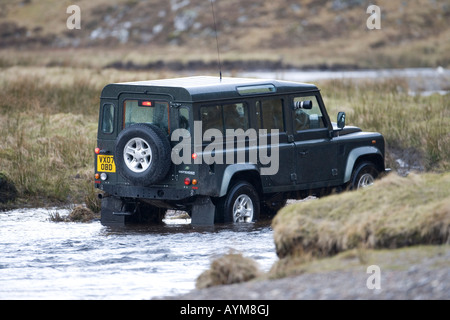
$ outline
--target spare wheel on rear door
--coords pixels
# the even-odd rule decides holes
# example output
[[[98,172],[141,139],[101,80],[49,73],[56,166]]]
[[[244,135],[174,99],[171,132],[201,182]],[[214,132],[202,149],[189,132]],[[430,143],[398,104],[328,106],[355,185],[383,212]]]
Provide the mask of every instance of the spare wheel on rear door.
[[[167,175],[171,162],[171,153],[169,141],[163,131],[154,125],[139,123],[126,128],[117,137],[115,148],[115,159],[117,170],[124,178],[134,185],[147,186],[157,183]]]

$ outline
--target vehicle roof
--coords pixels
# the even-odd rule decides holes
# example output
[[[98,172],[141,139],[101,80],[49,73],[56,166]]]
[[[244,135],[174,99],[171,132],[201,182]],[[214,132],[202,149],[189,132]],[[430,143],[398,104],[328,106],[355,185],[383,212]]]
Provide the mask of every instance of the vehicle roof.
[[[317,91],[318,89],[315,85],[288,81],[224,77],[221,80],[219,77],[203,76],[198,76],[194,77],[188,77],[158,80],[117,83],[107,85],[102,92],[101,98],[117,99],[121,93],[159,95],[170,96],[173,101],[186,102],[208,101],[212,100],[223,99],[239,98],[255,96],[263,96],[276,94],[306,92]],[[275,92],[242,94],[238,92],[238,88],[246,87],[250,88],[253,86],[272,86],[276,88]]]

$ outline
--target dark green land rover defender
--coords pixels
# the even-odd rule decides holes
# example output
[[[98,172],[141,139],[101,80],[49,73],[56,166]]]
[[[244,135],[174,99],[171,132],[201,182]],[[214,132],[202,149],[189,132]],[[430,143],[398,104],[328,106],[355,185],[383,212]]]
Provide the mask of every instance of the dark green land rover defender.
[[[168,209],[188,211],[193,225],[211,225],[215,222],[253,222],[262,214],[273,214],[286,203],[286,199],[298,199],[311,194],[325,194],[334,189],[355,189],[373,184],[376,177],[385,171],[385,143],[382,134],[363,132],[357,127],[345,126],[345,113],[339,112],[336,124],[330,121],[318,88],[314,85],[284,81],[235,78],[189,77],[162,80],[109,84],[102,90],[100,106],[97,147],[95,151],[95,186],[102,191],[101,222],[105,225],[160,221]]]

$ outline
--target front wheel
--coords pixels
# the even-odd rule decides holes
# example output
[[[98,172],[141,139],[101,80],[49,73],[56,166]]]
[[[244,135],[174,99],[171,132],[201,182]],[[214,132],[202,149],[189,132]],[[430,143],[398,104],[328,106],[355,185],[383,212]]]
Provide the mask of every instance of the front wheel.
[[[219,201],[216,208],[216,215],[219,221],[238,223],[248,223],[258,220],[260,213],[260,202],[258,193],[252,185],[246,182],[238,182],[232,186],[226,196]]]
[[[363,162],[358,164],[352,175],[350,183],[350,190],[356,190],[362,188],[368,187],[373,185],[375,180],[379,174],[377,167],[373,163],[369,162]]]

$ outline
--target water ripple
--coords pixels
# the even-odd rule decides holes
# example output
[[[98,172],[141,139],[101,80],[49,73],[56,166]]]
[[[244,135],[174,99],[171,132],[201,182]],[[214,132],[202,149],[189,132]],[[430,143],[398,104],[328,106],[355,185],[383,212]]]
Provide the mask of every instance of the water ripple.
[[[155,226],[137,226],[121,228],[104,227],[98,222],[86,223],[57,223],[48,221],[50,213],[54,213],[58,209],[27,209],[0,213],[0,299],[148,299],[153,297],[185,293],[194,288],[196,277],[208,267],[212,259],[231,250],[237,251],[258,261],[263,270],[268,270],[276,259],[270,222],[264,222],[241,226],[223,225],[212,228],[194,228],[187,224],[179,224]],[[66,215],[68,211],[58,210],[61,215]]]

